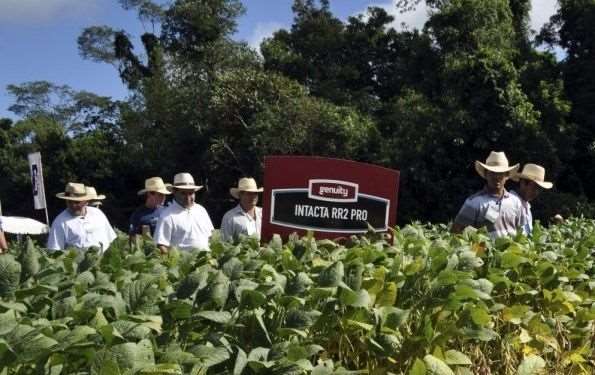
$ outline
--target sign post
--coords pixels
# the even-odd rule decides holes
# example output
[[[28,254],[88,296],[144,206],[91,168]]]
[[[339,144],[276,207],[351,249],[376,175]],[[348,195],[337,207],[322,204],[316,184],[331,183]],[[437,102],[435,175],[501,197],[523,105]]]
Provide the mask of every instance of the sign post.
[[[41,155],[39,152],[28,154],[28,158],[31,176],[33,191],[34,209],[44,209],[45,211],[46,224],[49,225],[49,221],[46,201],[42,167]]]
[[[270,156],[265,159],[265,164],[262,238],[267,241],[274,234],[279,234],[284,237],[294,232],[301,234],[312,230],[317,238],[334,238],[366,233],[370,229],[380,232],[388,231],[389,227],[396,225],[396,218],[399,175],[398,171],[368,164],[345,160],[316,157]]]

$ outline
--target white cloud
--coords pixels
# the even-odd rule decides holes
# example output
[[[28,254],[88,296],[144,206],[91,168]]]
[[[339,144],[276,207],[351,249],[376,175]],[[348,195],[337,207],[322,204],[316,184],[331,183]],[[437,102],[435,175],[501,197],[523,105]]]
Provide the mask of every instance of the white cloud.
[[[414,10],[402,13],[396,8],[396,0],[372,3],[368,7],[376,6],[384,9],[396,19],[391,25],[397,30],[402,30],[405,23],[410,30],[414,28],[421,29],[428,19],[428,8],[423,0],[416,6]],[[541,28],[557,10],[557,0],[531,0],[532,4],[530,15],[530,25],[532,29],[538,32]],[[357,14],[365,14],[367,10],[363,10]]]
[[[249,38],[247,42],[248,42],[249,46],[258,51],[260,51],[260,45],[263,40],[264,39],[273,35],[274,32],[282,28],[287,28],[287,26],[282,24],[278,22],[261,22],[256,25]]]
[[[412,29],[414,28],[421,29],[428,18],[428,10],[424,0],[423,0],[416,6],[414,10],[401,13],[401,12],[396,5],[396,0],[389,0],[391,1],[377,2],[373,2],[368,5],[365,10],[357,13],[358,14],[363,14],[367,16],[367,8],[372,7],[376,7],[383,8],[390,15],[394,17],[394,21],[390,26],[400,31],[404,29],[403,25],[408,29]]]
[[[532,0],[532,7],[530,13],[530,27],[537,32],[539,32],[541,28],[557,10],[557,0]]]
[[[0,0],[0,22],[15,24],[32,24],[49,23],[66,18],[88,14],[97,10],[98,6],[97,0]]]

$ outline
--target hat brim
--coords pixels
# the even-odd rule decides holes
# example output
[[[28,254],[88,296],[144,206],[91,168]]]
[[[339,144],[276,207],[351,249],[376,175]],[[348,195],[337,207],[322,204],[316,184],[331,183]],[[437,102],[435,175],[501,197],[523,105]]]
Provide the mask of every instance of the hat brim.
[[[539,186],[544,189],[550,189],[553,187],[553,183],[548,181],[541,181],[537,180],[530,176],[520,173],[516,173],[512,178],[514,182],[519,182],[520,179],[524,179],[529,180],[534,182]]]
[[[201,185],[184,185],[180,186],[172,185],[171,186],[167,186],[167,189],[171,192],[172,192],[177,189],[180,190],[190,190],[197,191],[203,188],[203,186]]]
[[[143,195],[149,192],[153,192],[160,193],[165,195],[169,195],[172,193],[168,190],[168,184],[166,184],[164,189],[143,189],[138,191],[137,194],[138,195]]]
[[[519,169],[520,165],[521,164],[517,164],[509,167],[501,166],[490,166],[480,162],[481,161],[475,161],[475,169],[480,176],[485,179],[485,173],[486,171],[490,171],[496,173],[500,173],[515,172]]]
[[[55,194],[57,198],[70,201],[82,202],[83,201],[88,201],[92,199],[96,199],[94,197],[86,196],[75,197],[71,196],[67,196],[66,193],[62,192],[62,193]]]
[[[91,200],[103,200],[107,197],[105,195],[101,194],[99,195],[98,195],[95,197],[91,198]]]
[[[263,192],[263,188],[261,187],[262,188],[250,189],[244,189],[234,188],[230,188],[230,193],[235,199],[239,199],[239,193],[243,191],[248,192],[258,193]]]

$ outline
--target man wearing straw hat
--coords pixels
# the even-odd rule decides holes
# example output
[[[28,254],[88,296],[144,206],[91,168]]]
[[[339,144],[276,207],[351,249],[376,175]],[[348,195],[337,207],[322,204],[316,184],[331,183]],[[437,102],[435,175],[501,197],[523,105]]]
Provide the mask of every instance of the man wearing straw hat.
[[[166,196],[172,193],[166,188],[170,184],[165,184],[161,177],[152,177],[145,180],[145,187],[137,192],[137,195],[144,195],[145,199],[145,202],[143,206],[137,208],[133,213],[130,218],[129,232],[130,240],[133,241],[137,235],[143,234],[143,228],[147,228],[152,237],[154,235],[157,222],[160,215],[163,210],[163,206]]]
[[[505,184],[509,177],[518,169],[519,165],[510,166],[504,152],[496,152],[492,151],[484,164],[475,160],[475,168],[478,174],[487,181],[483,190],[467,198],[456,217],[451,229],[455,233],[460,233],[465,227],[470,226],[477,228],[486,227],[491,237],[495,238],[515,234],[522,224],[522,208],[520,200],[517,196],[510,193],[505,189]]]
[[[521,173],[515,173],[512,177],[513,180],[519,182],[519,186],[518,191],[511,192],[521,200],[522,208],[522,229],[524,234],[529,235],[532,233],[533,225],[533,220],[530,202],[538,196],[542,189],[550,189],[553,187],[553,183],[545,181],[545,169],[541,166],[531,163],[527,163],[524,167]]]
[[[93,187],[87,186],[86,189],[90,198],[88,205],[92,207],[94,207],[98,208],[102,205],[102,201],[107,197],[104,194],[98,195],[95,188]]]
[[[88,206],[89,201],[97,196],[90,195],[84,184],[70,182],[66,185],[65,192],[56,194],[57,198],[65,200],[67,208],[58,215],[54,220],[50,229],[47,246],[51,250],[63,250],[69,247],[84,249],[91,247],[98,247],[104,252],[116,238],[116,234],[113,229],[108,220],[101,210]]]
[[[238,186],[230,188],[230,193],[234,198],[239,200],[239,204],[224,215],[221,225],[221,233],[224,240],[232,242],[238,241],[240,235],[254,236],[260,239],[262,218],[262,208],[256,206],[258,199],[258,193],[262,192],[263,188],[258,187],[254,178],[247,177],[241,178],[238,182]]]
[[[208,241],[214,228],[210,218],[204,207],[195,202],[195,192],[203,187],[199,185],[196,185],[192,176],[188,173],[179,173],[174,176],[174,181],[172,186],[167,189],[173,192],[174,200],[170,205],[164,209],[159,218],[155,229],[154,240],[158,246],[162,253],[167,253],[170,247],[177,247],[182,250],[200,249],[206,251],[210,251]]]

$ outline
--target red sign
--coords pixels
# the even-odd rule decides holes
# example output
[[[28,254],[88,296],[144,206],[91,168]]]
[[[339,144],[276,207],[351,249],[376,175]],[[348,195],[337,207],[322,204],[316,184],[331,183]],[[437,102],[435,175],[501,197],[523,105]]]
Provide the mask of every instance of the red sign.
[[[316,157],[272,156],[265,158],[264,193],[262,229],[262,239],[269,240],[274,233],[285,237],[294,232],[302,234],[309,230],[314,231],[317,238],[334,238],[367,232],[371,226],[375,231],[385,231],[396,224],[397,203],[399,172],[378,166],[346,160]]]

